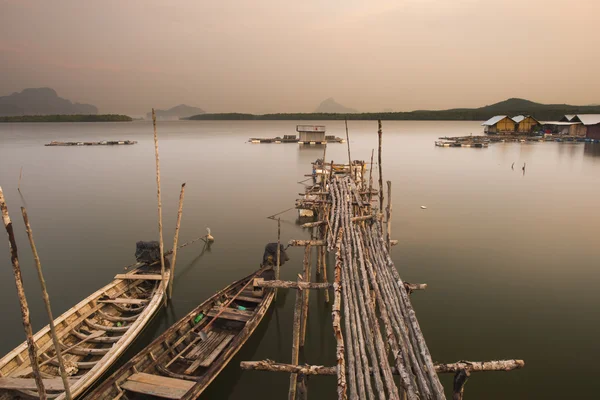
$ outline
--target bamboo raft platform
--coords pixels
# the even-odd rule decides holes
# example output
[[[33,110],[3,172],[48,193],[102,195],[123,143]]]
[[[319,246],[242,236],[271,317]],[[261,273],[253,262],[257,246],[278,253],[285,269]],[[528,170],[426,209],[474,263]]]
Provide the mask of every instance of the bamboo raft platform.
[[[280,137],[270,138],[251,138],[247,141],[254,144],[269,143],[279,144],[286,143],[296,143],[302,145],[324,145],[328,143],[344,143],[347,141],[342,138],[326,135],[324,141],[301,142],[296,135],[284,135],[283,139]]]
[[[45,144],[45,146],[101,146],[124,145],[130,145],[137,144],[137,141],[127,140],[123,140],[119,141],[107,141],[85,142],[65,142],[53,141],[49,143]]]
[[[378,139],[379,191],[373,188],[373,154],[368,179],[365,180],[364,161],[352,161],[349,146],[346,171],[319,174],[316,184],[307,187],[304,196],[296,202],[296,208],[312,210],[317,220],[303,224],[304,228],[311,229],[311,239],[289,241],[288,246],[304,247],[303,270],[296,281],[254,279],[254,288],[296,289],[293,322],[292,353],[291,362],[286,364],[268,360],[241,362],[241,369],[290,373],[289,400],[308,397],[307,377],[312,375],[337,376],[337,399],[409,399],[446,399],[444,389],[438,377],[438,373],[454,373],[453,400],[463,399],[464,385],[472,372],[485,371],[508,371],[524,367],[524,361],[515,359],[483,362],[463,361],[448,364],[434,363],[410,299],[410,294],[415,290],[426,289],[426,284],[411,284],[403,281],[390,255],[391,247],[398,242],[391,239],[391,223],[392,211],[391,182],[387,180],[387,204],[385,208],[381,156],[382,130],[379,120]],[[305,345],[309,298],[311,290],[324,290],[324,301],[329,304],[331,288],[333,294],[332,317],[332,332],[336,340],[336,366],[300,364],[300,351]],[[333,284],[329,282],[327,268],[328,252],[335,255]],[[313,278],[313,253],[316,253],[316,273]],[[325,146],[323,160],[327,159]],[[342,165],[331,162],[331,166]],[[353,169],[354,164],[362,167]]]

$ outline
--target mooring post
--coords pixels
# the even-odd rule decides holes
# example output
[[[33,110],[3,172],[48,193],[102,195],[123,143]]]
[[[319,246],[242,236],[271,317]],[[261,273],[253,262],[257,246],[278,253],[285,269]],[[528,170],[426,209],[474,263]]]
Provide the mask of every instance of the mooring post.
[[[309,298],[310,290],[303,291],[303,302],[302,313],[301,326],[300,347],[304,347],[305,341],[308,314]],[[311,267],[312,247],[310,244],[305,247],[304,261],[303,259],[304,269],[304,276],[305,282],[310,283],[311,281]]]
[[[21,309],[22,321],[26,337],[30,362],[36,385],[38,389],[39,398],[43,400],[47,398],[38,363],[37,356],[37,352],[34,341],[30,319],[30,314],[24,290],[20,266],[18,258],[18,252],[11,220],[9,216],[7,207],[1,186],[0,186],[0,208],[4,225],[7,232],[9,243],[9,247],[14,277]]]
[[[454,377],[453,386],[453,400],[463,400],[464,392],[464,387],[470,375],[470,372],[464,369],[462,369],[457,371]]]
[[[373,163],[374,149],[372,149],[371,159],[370,164],[369,183],[369,191],[368,196],[369,202],[369,206],[371,206],[372,192],[373,183],[372,179]]]
[[[176,226],[174,240],[173,250],[173,254],[169,279],[169,290],[168,295],[169,299],[172,298],[172,294],[174,277],[175,268],[176,264],[176,260],[178,245],[178,241],[182,212],[183,203],[184,199],[184,195],[186,183],[182,183],[181,188],[178,210]]]
[[[387,235],[387,247],[389,253],[391,250],[391,225],[392,209],[392,205],[391,188],[392,184],[391,181],[387,181],[388,196],[387,203],[386,213]]]
[[[167,300],[167,292],[165,282],[165,273],[164,250],[162,216],[161,188],[160,183],[160,167],[157,132],[155,111],[152,107],[152,114],[154,133],[155,160],[156,164],[157,197],[158,201],[158,216],[159,238],[160,257],[161,269],[161,286],[163,290],[164,302],[166,306]]]
[[[378,161],[379,175],[380,207],[381,213],[383,209],[383,190],[382,167],[382,127],[381,120],[378,120]]]
[[[281,230],[280,219],[279,216],[277,220],[278,224],[278,230],[277,251],[277,257],[275,274],[276,280],[279,280],[280,276],[280,252],[281,242],[280,238]],[[274,296],[274,300],[278,299],[277,298],[277,293],[278,291],[276,287],[275,289]]]
[[[68,377],[66,372],[60,343],[58,339],[54,323],[54,319],[51,309],[51,305],[45,281],[42,270],[41,264],[34,240],[26,209],[21,207],[22,214],[32,252],[37,272],[41,287],[42,295],[49,321],[49,326],[57,360],[59,364],[59,369],[65,390],[65,396],[67,400],[71,400],[72,399]]]
[[[299,357],[299,351],[300,331],[301,327],[300,325],[302,309],[302,301],[303,295],[302,291],[299,287],[296,291],[296,298],[294,310],[293,325],[292,352],[291,365],[298,365]],[[290,376],[290,384],[288,396],[288,400],[295,400],[296,396],[297,382],[298,377],[296,373],[292,373]],[[300,284],[303,280],[301,275],[298,275],[298,284]]]

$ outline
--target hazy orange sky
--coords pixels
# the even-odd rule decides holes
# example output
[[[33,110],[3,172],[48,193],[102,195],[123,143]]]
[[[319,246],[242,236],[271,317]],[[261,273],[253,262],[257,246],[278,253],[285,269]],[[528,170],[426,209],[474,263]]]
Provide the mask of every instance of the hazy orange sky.
[[[128,0],[0,0],[0,96],[29,87],[53,87],[61,97],[98,106],[101,112],[144,114],[152,107],[166,108],[182,103],[200,107],[210,112],[311,112],[324,98],[333,97],[339,102],[362,111],[432,109],[481,106],[516,96],[547,103],[600,104],[600,33],[597,22],[600,15],[600,0],[412,0],[386,1],[326,0],[180,1]]]

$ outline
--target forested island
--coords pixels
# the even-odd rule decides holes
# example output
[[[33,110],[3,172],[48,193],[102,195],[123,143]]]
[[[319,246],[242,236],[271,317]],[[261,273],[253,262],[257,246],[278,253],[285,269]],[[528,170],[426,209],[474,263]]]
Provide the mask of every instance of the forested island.
[[[463,120],[484,121],[496,115],[531,115],[540,120],[557,120],[566,114],[578,114],[583,113],[600,114],[600,106],[579,106],[563,104],[542,104],[522,99],[513,98],[495,104],[477,108],[460,108],[444,110],[419,110],[407,112],[345,113],[284,113],[257,115],[253,114],[237,113],[203,114],[192,116],[190,120],[342,120],[346,119],[352,120]]]
[[[14,116],[8,116],[0,117],[0,122],[8,123],[13,122],[129,122],[133,120],[132,118],[126,115],[112,114],[99,114],[97,115],[36,115]]]

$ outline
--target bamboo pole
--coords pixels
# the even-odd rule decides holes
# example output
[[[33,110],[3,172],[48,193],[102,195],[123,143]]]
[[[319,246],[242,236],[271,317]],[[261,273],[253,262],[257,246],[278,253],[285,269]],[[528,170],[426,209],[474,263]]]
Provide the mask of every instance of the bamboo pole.
[[[327,268],[327,254],[326,249],[325,247],[321,247],[321,249],[320,249],[322,253],[321,258],[321,263],[322,277],[323,283],[328,283]],[[329,296],[329,292],[327,289],[324,294],[326,304],[329,304],[330,300]]]
[[[380,210],[383,210],[383,190],[382,167],[382,127],[381,120],[378,120],[378,159],[379,177],[379,181],[380,203]]]
[[[265,280],[262,278],[255,278],[253,284],[254,287],[270,288],[293,289],[299,289],[303,290],[310,289],[328,289],[334,286],[330,283],[303,282],[289,281],[281,281]]]
[[[54,347],[59,366],[60,375],[64,385],[65,391],[65,396],[67,400],[71,400],[72,398],[68,378],[65,367],[60,343],[58,339],[54,323],[54,319],[52,314],[50,301],[38,253],[34,242],[32,230],[29,221],[27,212],[25,208],[21,206],[21,210],[35,264],[42,291],[42,295],[49,321],[49,326]]]
[[[369,198],[369,204],[371,204],[372,195],[372,191],[373,181],[372,179],[373,163],[374,149],[372,149],[371,159],[370,163],[369,182],[369,188],[368,192]]]
[[[168,295],[169,299],[172,298],[172,294],[174,277],[176,263],[176,259],[178,246],[178,240],[181,220],[185,189],[186,183],[182,183],[181,188],[177,217],[176,227],[175,232],[173,250],[173,255],[172,259],[170,275],[169,280],[169,291]]]
[[[20,193],[20,187],[22,176],[22,172],[23,168],[21,165],[20,171],[18,185],[18,190]]]
[[[37,352],[34,341],[30,319],[30,314],[24,290],[20,267],[18,257],[18,252],[11,220],[9,216],[8,211],[3,192],[0,186],[0,208],[4,225],[7,232],[9,243],[9,247],[15,282],[19,299],[23,325],[26,337],[28,348],[28,353],[34,377],[38,389],[39,399],[44,400],[47,398],[44,386],[38,365]]]
[[[299,289],[296,294],[296,298],[294,310],[293,325],[292,357],[291,362],[294,365],[298,365],[299,352],[300,332],[301,327],[300,324],[302,308],[302,293]],[[288,396],[288,400],[295,400],[296,396],[297,380],[298,380],[296,372],[290,375],[290,384]],[[299,275],[297,283],[300,284],[302,279],[300,275]]]
[[[164,301],[166,306],[167,300],[166,291],[164,279],[165,272],[164,253],[163,230],[162,221],[162,206],[161,197],[160,174],[160,165],[158,145],[158,140],[156,122],[156,117],[154,108],[152,108],[152,114],[154,134],[155,159],[156,163],[156,174],[157,188],[158,210],[158,217],[159,239],[160,256],[161,272],[161,286],[164,292]]]
[[[387,236],[387,246],[388,252],[391,251],[391,226],[392,208],[392,204],[391,189],[392,185],[391,181],[387,181],[387,189],[388,195],[386,212]]]
[[[347,400],[346,385],[346,373],[344,353],[344,340],[341,328],[341,314],[340,310],[341,298],[341,265],[342,261],[340,256],[341,250],[341,244],[343,232],[340,229],[336,242],[336,260],[334,286],[334,302],[332,310],[332,322],[334,334],[337,344],[336,349],[337,369],[336,367],[337,379],[337,384],[338,400]]]
[[[277,252],[277,261],[275,273],[275,279],[279,281],[280,273],[280,252],[281,242],[280,238],[281,234],[281,229],[280,218],[277,219],[278,225],[278,231]],[[276,301],[277,297],[277,287],[274,291],[274,298]]]
[[[307,291],[303,291],[303,301],[301,323],[300,347],[304,347],[305,341],[308,315],[309,301],[309,297],[310,291],[306,290]],[[312,247],[309,245],[305,247],[305,251],[303,263],[304,267],[304,279],[306,283],[311,283],[311,268]]]
[[[352,161],[350,151],[350,145],[348,129],[347,118],[345,120],[345,125],[347,145],[348,152],[349,166],[349,175],[352,176]]]

